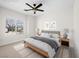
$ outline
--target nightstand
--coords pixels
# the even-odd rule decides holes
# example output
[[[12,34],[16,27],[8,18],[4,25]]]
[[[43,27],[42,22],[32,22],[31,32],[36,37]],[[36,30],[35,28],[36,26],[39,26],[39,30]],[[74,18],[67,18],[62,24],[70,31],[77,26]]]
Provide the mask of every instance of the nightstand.
[[[69,47],[69,39],[61,38],[60,37],[60,41],[61,45]]]

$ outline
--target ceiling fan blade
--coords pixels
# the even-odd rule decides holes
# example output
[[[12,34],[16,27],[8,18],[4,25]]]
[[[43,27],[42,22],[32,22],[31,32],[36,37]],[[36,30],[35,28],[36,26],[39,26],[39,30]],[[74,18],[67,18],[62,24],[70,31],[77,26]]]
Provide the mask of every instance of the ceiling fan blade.
[[[29,11],[34,9],[27,9],[29,10],[25,9],[24,10],[25,11]]]
[[[34,9],[36,9],[42,6],[41,2],[37,7],[36,5],[36,8]]]
[[[39,11],[44,12],[44,10],[38,9],[35,10]]]
[[[31,4],[26,3],[26,5],[30,6],[28,7],[35,8],[30,5]]]

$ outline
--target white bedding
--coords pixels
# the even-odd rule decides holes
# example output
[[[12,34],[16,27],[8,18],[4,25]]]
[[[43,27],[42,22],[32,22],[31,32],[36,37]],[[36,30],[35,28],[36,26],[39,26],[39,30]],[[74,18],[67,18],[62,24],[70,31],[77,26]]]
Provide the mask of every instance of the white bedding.
[[[51,58],[55,55],[55,51],[54,48],[53,50],[51,46],[46,43],[42,42],[43,41],[36,40],[32,38],[25,38],[27,39],[23,39],[27,42],[28,42],[36,47],[41,49],[47,52],[48,52],[49,57]]]

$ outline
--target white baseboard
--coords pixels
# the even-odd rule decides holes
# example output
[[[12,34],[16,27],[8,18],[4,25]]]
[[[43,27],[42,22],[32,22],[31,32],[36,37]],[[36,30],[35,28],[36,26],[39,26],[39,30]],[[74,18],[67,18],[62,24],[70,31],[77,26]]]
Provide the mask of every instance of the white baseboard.
[[[4,46],[10,44],[21,41],[23,40],[14,40],[16,41],[6,42],[2,44],[0,44],[0,46]]]

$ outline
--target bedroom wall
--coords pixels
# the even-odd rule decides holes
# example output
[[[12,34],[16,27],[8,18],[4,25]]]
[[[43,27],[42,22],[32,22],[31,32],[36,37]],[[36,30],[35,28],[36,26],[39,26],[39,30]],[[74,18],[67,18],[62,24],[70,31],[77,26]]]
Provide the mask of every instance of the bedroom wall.
[[[79,24],[79,0],[75,0],[74,5],[74,42],[75,42],[74,46],[76,54],[76,58],[77,56],[79,59],[79,26],[78,28]]]
[[[0,7],[0,46],[11,43],[16,42],[22,40],[26,37],[33,35],[34,35],[35,31],[34,33],[35,27],[35,23],[34,23],[36,19],[35,16],[29,16],[28,14],[28,16],[24,14],[11,10],[8,9],[3,7]],[[5,23],[7,17],[8,18],[9,17],[13,19],[19,19],[23,21],[24,23],[24,32],[22,33],[14,33],[16,32],[12,33],[7,33],[9,34],[5,33],[5,29],[6,21]]]
[[[38,19],[37,28],[44,29],[44,24],[46,23],[43,23],[47,21],[48,22],[56,21],[56,30],[61,31],[63,31],[64,28],[68,28],[70,33],[69,34],[71,41],[70,40],[70,45],[73,46],[73,33],[72,35],[73,31],[73,0],[52,0],[49,2],[48,3],[46,6],[46,8],[44,12],[44,15],[40,16]],[[51,5],[52,5],[52,6],[51,7]]]
[[[26,36],[28,37],[33,36],[35,35],[35,31],[37,22],[38,16],[27,16],[27,22],[26,20],[27,26],[27,32]]]

